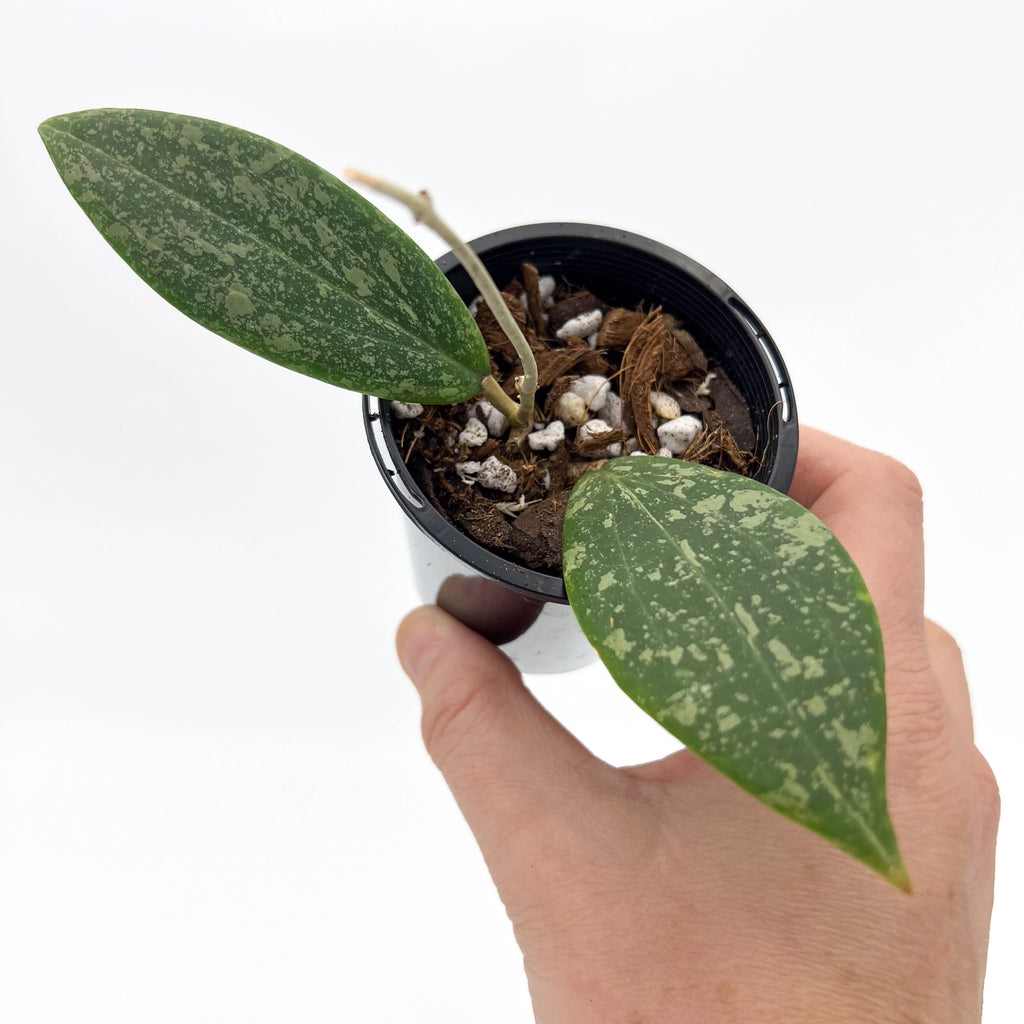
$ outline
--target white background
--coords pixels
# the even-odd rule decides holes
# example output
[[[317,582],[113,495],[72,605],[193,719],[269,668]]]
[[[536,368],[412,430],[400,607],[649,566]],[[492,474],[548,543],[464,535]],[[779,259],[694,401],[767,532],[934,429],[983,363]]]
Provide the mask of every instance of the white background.
[[[47,115],[96,106],[138,106],[192,113],[254,129],[337,171],[351,163],[432,193],[467,238],[519,223],[569,219],[624,227],[682,250],[729,281],[765,322],[787,359],[802,420],[897,455],[920,474],[927,496],[928,612],[960,638],[973,685],[979,743],[1001,777],[1004,806],[986,1021],[1019,1021],[1024,813],[1021,809],[1021,464],[1024,9],[1017,0],[817,2],[438,3],[193,2],[80,4],[60,0],[6,13],[0,85],[2,117],[0,431],[0,1018],[13,1024],[266,1021],[521,1022],[531,1019],[517,948],[473,842],[419,743],[417,702],[393,655],[392,630],[414,598],[399,517],[363,448],[357,398],[276,368],[214,338],[166,306],[126,269],[79,212],[51,167],[34,128]],[[540,696],[601,755],[618,763],[647,759],[672,748],[598,668],[537,683]],[[414,235],[433,256],[444,247],[419,228]]]

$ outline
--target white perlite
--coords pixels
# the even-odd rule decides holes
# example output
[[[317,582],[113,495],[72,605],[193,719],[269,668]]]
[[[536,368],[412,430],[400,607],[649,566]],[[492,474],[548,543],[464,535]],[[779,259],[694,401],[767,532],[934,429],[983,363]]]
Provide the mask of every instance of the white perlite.
[[[617,392],[609,390],[606,395],[605,401],[602,410],[601,418],[612,428],[618,428],[622,426],[622,402],[621,398]]]
[[[542,307],[549,307],[554,304],[553,296],[556,286],[556,282],[554,277],[550,275],[546,275],[538,278],[538,292]],[[524,291],[517,296],[518,301],[525,311],[529,312],[529,298],[528,293]],[[547,313],[542,313],[545,323],[547,323]]]
[[[702,422],[698,417],[691,415],[684,415],[667,422],[657,428],[657,435],[662,445],[671,455],[682,454],[686,450],[702,429]]]
[[[392,402],[391,409],[396,418],[401,419],[409,419],[417,417],[423,414],[424,408],[423,404],[414,403]]]
[[[609,432],[613,429],[605,420],[595,418],[582,425],[577,432],[577,442],[581,443]],[[621,442],[614,442],[604,447],[586,452],[586,458],[600,458],[617,457],[621,455],[622,447]]]
[[[488,430],[486,425],[480,420],[473,417],[467,422],[466,426],[460,433],[457,441],[470,447],[476,447],[481,445],[488,439]]]
[[[486,425],[488,433],[491,437],[501,437],[509,430],[509,424],[508,417],[486,400],[482,400],[474,406],[472,412]]]
[[[557,401],[555,405],[555,413],[567,427],[578,427],[587,421],[588,415],[587,403],[582,397],[571,391],[566,391]]]
[[[609,432],[612,428],[602,419],[594,418],[582,425],[579,429],[577,435],[577,441],[581,443],[590,440],[598,435]]]
[[[599,375],[584,375],[573,381],[569,388],[569,392],[577,395],[582,398],[591,412],[596,412],[602,409],[610,391],[610,386],[606,377]]]
[[[497,459],[497,457],[492,455],[484,461],[476,477],[478,483],[485,487],[511,494],[515,492],[518,487],[518,479],[513,468]]]
[[[680,417],[682,410],[677,400],[665,392],[661,391],[651,391],[650,402],[652,411],[663,420],[673,420]]]
[[[532,450],[553,452],[565,437],[565,426],[561,420],[555,419],[542,429],[536,430],[527,436],[527,442]]]
[[[475,479],[481,468],[481,463],[478,461],[467,461],[455,464],[455,469],[461,481],[470,485],[474,483]]]
[[[556,331],[556,337],[562,341],[574,336],[585,338],[598,330],[603,319],[603,312],[599,309],[595,309],[576,316],[566,321],[560,329]]]

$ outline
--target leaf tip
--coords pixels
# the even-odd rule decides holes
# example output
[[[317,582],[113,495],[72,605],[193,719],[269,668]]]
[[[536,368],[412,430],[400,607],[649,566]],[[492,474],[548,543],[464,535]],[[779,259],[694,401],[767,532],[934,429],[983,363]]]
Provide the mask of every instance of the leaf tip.
[[[913,888],[909,875],[901,859],[897,859],[895,863],[891,865],[885,875],[886,879],[898,889],[907,894],[912,894]]]

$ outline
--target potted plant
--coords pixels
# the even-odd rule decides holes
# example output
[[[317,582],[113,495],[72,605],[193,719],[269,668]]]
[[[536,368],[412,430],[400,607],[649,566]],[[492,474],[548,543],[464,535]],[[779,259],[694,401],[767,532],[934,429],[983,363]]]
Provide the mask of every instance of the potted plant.
[[[827,838],[900,887],[909,887],[886,804],[884,667],[877,616],[854,563],[822,523],[766,482],[675,457],[634,457],[621,448],[626,435],[605,424],[582,447],[608,455],[565,490],[563,557],[565,592],[579,625],[623,690],[675,736],[766,804]],[[407,406],[447,407],[481,400],[506,420],[500,443],[515,451],[534,446],[538,417],[544,430],[554,421],[536,405],[540,375],[531,340],[472,252],[437,218],[429,199],[378,181],[368,182],[405,203],[450,243],[507,339],[521,373],[495,375],[494,354],[460,296],[410,238],[357,193],[306,159],[266,139],[215,122],[152,111],[100,110],[54,117],[39,130],[66,186],[110,244],[161,295],[203,326],[289,369]],[[723,306],[747,325],[775,389],[784,384],[781,362],[756,320],[732,293],[722,292]],[[796,423],[787,391],[767,413],[770,457],[760,459],[770,479],[783,423]],[[655,421],[628,394],[635,428],[652,456]],[[658,308],[635,311],[646,331],[674,333],[680,327]],[[668,451],[669,432],[692,428],[662,415],[663,455],[688,454],[693,437]],[[778,486],[787,487],[796,446],[791,443],[779,458]],[[464,458],[460,471],[484,488],[480,462]],[[584,418],[609,383],[606,377],[586,395]],[[693,264],[691,277],[706,286],[715,280]],[[655,273],[646,302],[663,301]],[[540,322],[535,289],[526,303]]]

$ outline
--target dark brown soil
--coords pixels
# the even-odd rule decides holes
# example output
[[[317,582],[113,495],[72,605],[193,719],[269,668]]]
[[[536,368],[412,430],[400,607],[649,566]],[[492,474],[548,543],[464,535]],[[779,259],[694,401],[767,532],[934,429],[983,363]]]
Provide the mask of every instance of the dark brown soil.
[[[756,471],[757,430],[740,392],[720,367],[710,363],[692,335],[674,318],[659,310],[613,309],[591,294],[563,282],[557,287],[548,306],[542,301],[537,270],[525,263],[521,279],[508,284],[502,295],[536,356],[539,374],[535,422],[546,424],[555,418],[554,405],[580,375],[597,374],[610,378],[622,400],[622,426],[588,441],[578,441],[576,429],[567,427],[565,440],[553,452],[511,449],[506,437],[490,437],[478,448],[459,443],[459,437],[480,398],[456,406],[428,407],[420,417],[395,423],[396,436],[407,465],[429,500],[450,520],[481,545],[506,556],[515,563],[554,574],[561,573],[561,535],[566,504],[573,486],[583,473],[602,464],[608,445],[630,439],[627,445],[655,455],[660,445],[651,414],[651,390],[672,394],[684,412],[700,416],[704,428],[680,457],[748,475]],[[521,371],[515,352],[486,305],[480,301],[475,317],[492,355],[492,374],[507,393],[517,398],[514,377]],[[515,471],[518,486],[513,494],[488,489],[455,468],[468,461],[483,462],[492,454]],[[599,308],[604,316],[593,349],[584,337],[557,338],[555,333],[576,316]]]

